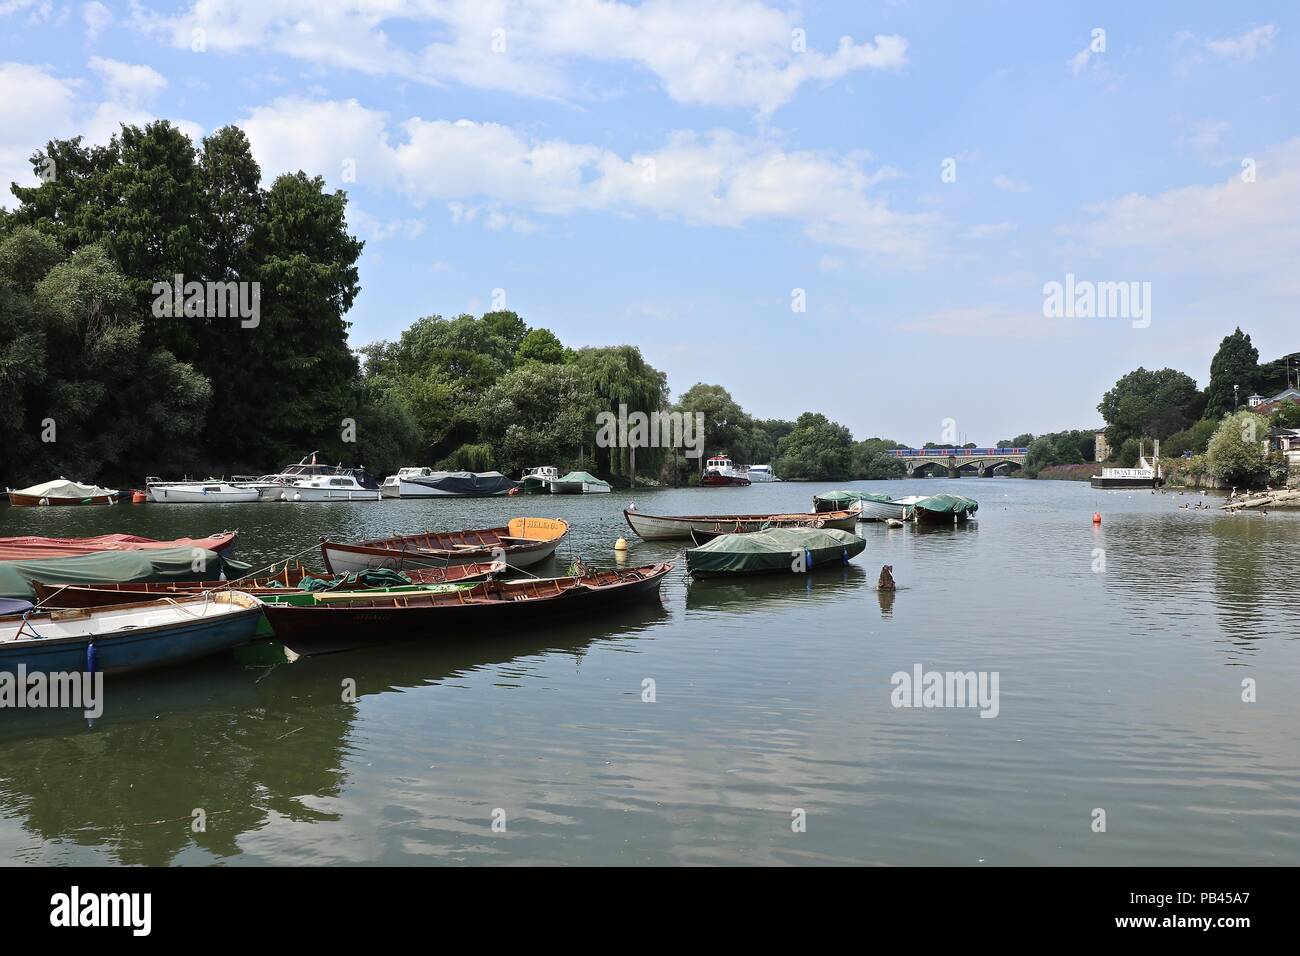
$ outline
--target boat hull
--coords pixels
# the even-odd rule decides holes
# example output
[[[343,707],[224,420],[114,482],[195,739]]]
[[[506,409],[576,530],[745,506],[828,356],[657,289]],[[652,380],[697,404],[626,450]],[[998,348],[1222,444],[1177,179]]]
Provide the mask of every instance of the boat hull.
[[[690,516],[657,516],[624,509],[625,519],[632,531],[644,540],[661,540],[690,539],[693,531],[726,533],[762,531],[765,527],[810,525],[819,521],[822,527],[853,532],[857,523],[857,511],[851,511],[799,514]]]
[[[367,501],[379,501],[382,497],[381,490],[317,488],[286,486],[280,496],[280,500],[296,503],[321,503]]]
[[[706,473],[700,480],[700,487],[748,487],[751,483],[750,478],[731,475],[724,475],[713,473]]]
[[[420,604],[392,597],[311,607],[266,604],[266,618],[278,640],[298,653],[310,653],[321,646],[355,645],[412,638],[445,641],[474,638],[480,634],[498,632],[500,628],[606,609],[657,594],[661,581],[673,565],[663,564],[640,570],[642,578],[606,586],[570,588],[554,595],[536,598],[490,599],[490,592],[478,586],[442,603]],[[502,582],[501,591],[508,594],[515,588],[544,589],[548,581]]]
[[[149,487],[149,496],[154,503],[196,503],[207,504],[230,503],[244,503],[258,501],[260,496],[257,489],[241,489],[237,491],[205,492],[200,489],[184,488],[176,486],[156,486]]]
[[[178,664],[226,651],[252,640],[262,617],[260,603],[246,595],[226,595],[243,605],[219,616],[192,618],[173,613],[175,621],[148,626],[139,626],[86,636],[44,637],[34,640],[0,640],[0,672],[17,673],[20,666],[28,673],[72,673],[88,671],[88,647],[94,645],[94,670],[107,673],[129,672]],[[38,633],[51,630],[52,623],[62,615],[88,615],[94,613],[81,610],[29,616],[27,625]],[[148,604],[125,605],[112,611],[156,607],[160,615],[175,610],[175,606],[152,602]]]
[[[488,562],[500,560],[515,568],[526,568],[541,562],[552,555],[562,539],[556,539],[521,545],[499,545],[457,550],[427,550],[416,548],[401,549],[325,541],[321,543],[322,557],[327,568],[335,575],[382,568],[400,571],[411,571]]]
[[[303,572],[287,577],[243,579],[239,581],[105,583],[80,585],[54,585],[32,582],[39,602],[45,608],[81,608],[110,606],[154,600],[164,596],[189,596],[207,591],[224,591],[234,589],[258,597],[271,597],[305,592],[294,585],[302,580]],[[412,579],[411,588],[456,583],[476,583],[488,580],[507,571],[502,563],[476,563],[407,573]]]
[[[12,492],[9,495],[11,505],[15,507],[60,506],[101,505],[111,505],[116,503],[118,495],[94,495],[83,498],[76,498],[52,496],[40,496],[28,495]]]

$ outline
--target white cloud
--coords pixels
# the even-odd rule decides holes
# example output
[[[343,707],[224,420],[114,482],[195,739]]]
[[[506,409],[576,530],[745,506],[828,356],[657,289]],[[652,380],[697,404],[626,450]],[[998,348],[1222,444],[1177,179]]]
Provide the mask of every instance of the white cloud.
[[[608,92],[585,89],[570,76],[570,65],[581,60],[623,64],[647,70],[676,102],[752,109],[764,115],[789,102],[806,82],[831,82],[859,70],[898,70],[907,63],[907,40],[893,34],[858,43],[846,36],[834,39],[834,52],[820,52],[833,38],[805,37],[802,49],[794,31],[805,29],[797,12],[772,7],[762,0],[717,0],[704,14],[693,0],[647,0],[641,5],[607,0],[574,0],[556,5],[527,0],[450,0],[436,4],[419,0],[341,0],[325,5],[312,0],[267,0],[254,4],[230,0],[196,0],[187,12],[173,17],[134,10],[136,24],[188,50],[199,30],[208,51],[225,52],[266,49],[330,68],[346,68],[373,75],[397,75],[416,80],[553,97],[591,97]],[[437,37],[425,46],[402,47],[390,37]]]
[[[1194,123],[1190,132],[1181,138],[1181,142],[1189,146],[1206,159],[1212,158],[1221,143],[1223,135],[1230,127],[1229,123],[1219,120],[1205,119]]]
[[[1213,54],[1221,57],[1253,60],[1259,52],[1267,52],[1272,49],[1273,43],[1279,31],[1275,25],[1269,24],[1247,31],[1239,36],[1220,39],[1208,39],[1205,43],[1206,49]]]
[[[158,118],[145,108],[145,103],[167,84],[164,78],[151,68],[95,57],[89,62],[92,69],[102,77],[105,97],[97,100],[83,96],[86,81],[58,77],[46,68],[14,62],[0,63],[0,88],[6,92],[0,99],[0,205],[11,207],[15,203],[8,184],[37,185],[29,159],[50,140],[82,135],[87,143],[104,144],[125,124],[143,125]],[[201,125],[182,119],[172,121],[197,143],[203,134]]]
[[[101,76],[106,91],[110,97],[132,104],[150,101],[167,86],[166,78],[149,66],[129,63],[92,55],[88,64],[90,68]]]
[[[93,0],[82,5],[82,15],[86,30],[87,41],[94,41],[112,21],[113,17],[110,9],[98,0]]]
[[[0,64],[0,88],[6,92],[0,99],[0,206],[12,206],[15,202],[9,186],[14,182],[27,186],[39,184],[28,159],[51,139],[70,135],[73,129],[74,84],[70,81],[59,79],[42,68],[25,64],[8,62]]]
[[[350,229],[366,240],[377,242],[399,237],[413,241],[424,233],[427,224],[421,219],[402,219],[382,220],[370,214],[354,203],[350,203],[347,210],[347,218]]]
[[[993,178],[992,183],[997,189],[1008,192],[1019,193],[1028,192],[1030,188],[1028,184],[1004,175],[998,175]]]
[[[528,231],[531,222],[518,218],[516,209],[546,216],[590,211],[661,216],[695,225],[738,227],[754,221],[786,221],[800,225],[807,237],[899,262],[914,263],[928,256],[932,215],[898,213],[871,191],[877,177],[854,159],[805,151],[790,151],[771,139],[717,131],[707,135],[677,132],[655,150],[623,156],[603,147],[532,137],[501,124],[412,118],[400,124],[400,134],[390,135],[388,115],[362,107],[356,100],[326,101],[285,98],[254,109],[242,123],[263,171],[303,168],[336,184],[395,192],[418,204],[433,201],[448,203],[454,219],[483,222],[487,227]],[[343,181],[344,169],[354,170],[354,180]]]
[[[1090,254],[1121,253],[1126,262],[1169,270],[1189,283],[1226,275],[1260,277],[1275,288],[1300,291],[1295,265],[1300,259],[1300,137],[1264,151],[1257,159],[1255,182],[1243,181],[1240,171],[1215,184],[1186,186],[1151,195],[1132,194],[1086,208],[1091,220],[1062,229],[1062,233],[1084,243]]]

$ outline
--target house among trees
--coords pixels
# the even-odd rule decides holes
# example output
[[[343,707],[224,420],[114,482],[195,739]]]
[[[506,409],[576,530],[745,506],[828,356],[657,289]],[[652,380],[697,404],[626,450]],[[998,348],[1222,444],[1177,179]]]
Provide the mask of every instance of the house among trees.
[[[1284,403],[1289,401],[1300,404],[1300,389],[1289,386],[1270,398],[1266,399],[1258,395],[1252,395],[1248,400],[1250,409],[1258,414],[1266,416],[1270,415]]]

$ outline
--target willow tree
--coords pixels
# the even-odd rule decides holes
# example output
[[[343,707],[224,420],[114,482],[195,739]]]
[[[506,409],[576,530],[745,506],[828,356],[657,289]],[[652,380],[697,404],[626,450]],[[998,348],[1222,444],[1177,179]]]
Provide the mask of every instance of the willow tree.
[[[627,413],[642,412],[648,415],[666,408],[668,401],[667,376],[647,363],[636,346],[626,345],[609,347],[591,347],[578,350],[574,356],[574,362],[603,410],[618,416],[621,406],[626,406]],[[609,473],[628,476],[634,485],[636,470],[636,449],[621,442],[608,449]],[[662,461],[662,448],[651,447],[648,462],[657,467]],[[589,434],[596,430],[597,424],[593,415]]]

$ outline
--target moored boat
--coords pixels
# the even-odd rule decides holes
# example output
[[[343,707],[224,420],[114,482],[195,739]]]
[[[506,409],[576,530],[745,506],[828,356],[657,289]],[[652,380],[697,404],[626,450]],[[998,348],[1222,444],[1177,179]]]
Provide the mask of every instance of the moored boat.
[[[112,534],[80,538],[61,538],[34,536],[0,537],[0,561],[31,560],[65,557],[106,552],[151,550],[184,547],[210,550],[222,554],[232,550],[237,538],[237,532],[223,532],[203,538],[181,538],[169,540],[160,540],[125,534]]]
[[[858,507],[861,521],[883,521],[891,519],[904,520],[910,519],[912,506],[924,496],[912,496],[896,499],[886,494],[855,491],[835,491],[814,496],[813,500],[814,510],[818,512],[832,511]]]
[[[645,540],[689,539],[693,530],[722,533],[745,533],[761,531],[773,527],[797,527],[819,519],[825,528],[851,531],[856,527],[858,511],[854,510],[820,513],[739,514],[670,516],[645,514],[631,507],[624,510],[625,519],[632,531]]]
[[[708,458],[700,482],[701,487],[748,487],[751,483],[747,469],[741,470],[736,469],[731,459],[723,454]]]
[[[67,506],[105,504],[114,504],[119,494],[117,490],[104,488],[96,485],[89,485],[61,478],[21,489],[11,489],[7,492],[12,506],[16,507],[39,506]]]
[[[771,528],[765,527],[751,532],[738,532],[715,530],[707,530],[691,529],[690,536],[692,541],[697,547],[725,534],[736,533],[760,533]],[[802,527],[818,529],[825,527],[824,522],[815,515],[808,515],[809,520],[795,524],[770,526],[774,527]]]
[[[774,474],[770,465],[764,464],[752,465],[748,468],[747,476],[752,483],[780,482],[781,480]]]
[[[363,501],[380,501],[383,493],[379,488],[367,489],[353,475],[340,473],[301,479],[284,485],[279,497],[280,501],[315,503]]]
[[[259,599],[236,591],[188,596],[121,605],[113,607],[55,611],[41,614],[31,613],[0,620],[0,671],[33,673],[120,672],[175,664],[225,651],[252,640],[263,614]]]
[[[401,571],[502,560],[514,568],[528,567],[549,557],[568,533],[568,523],[559,519],[513,518],[505,527],[448,532],[430,532],[350,543],[321,540],[321,551],[326,568],[332,573],[346,573],[373,568],[388,568]]]
[[[550,494],[577,494],[610,493],[612,489],[610,484],[585,472],[575,471],[558,478],[552,479],[549,484]]]
[[[722,535],[686,552],[687,568],[694,576],[710,576],[773,573],[803,574],[826,568],[843,566],[865,549],[865,540],[850,532],[836,529],[787,527],[749,533]]]
[[[109,551],[63,557],[0,561],[0,598],[35,599],[38,584],[57,585],[81,585],[99,582],[137,583],[146,582],[173,583],[209,580],[224,575],[228,578],[247,573],[250,568],[205,548],[178,547],[116,552]]]
[[[417,466],[401,467],[396,474],[387,477],[382,484],[381,489],[382,496],[386,498],[403,498],[402,489],[403,483],[410,478],[429,475],[433,473],[431,468]],[[413,487],[406,496],[411,497],[415,496]]]
[[[921,498],[913,506],[913,518],[916,522],[933,524],[942,523],[959,523],[967,521],[978,509],[978,503],[973,499],[960,495],[940,494]]]
[[[559,478],[558,468],[552,466],[537,466],[525,472],[521,479],[521,491],[525,494],[532,494],[549,493],[551,482]]]
[[[210,478],[205,481],[190,481],[166,482],[156,478],[146,478],[147,495],[154,503],[241,503],[259,501],[259,491],[255,488],[230,483],[223,480]]]
[[[462,639],[473,640],[496,627],[597,611],[657,593],[660,583],[674,565],[665,563],[632,569],[590,572],[585,575],[547,579],[495,580],[471,586],[450,586],[445,590],[411,594],[355,594],[320,602],[314,595],[271,597],[263,604],[267,620],[278,639],[294,650],[340,641],[356,643],[413,638],[444,642]]]
[[[413,476],[402,480],[401,497],[487,497],[505,494],[520,484],[500,473],[493,471],[479,473],[464,471],[455,472],[443,471],[429,471],[428,474]]]
[[[293,571],[287,567],[279,574],[267,577],[241,578],[234,581],[215,580],[194,582],[100,582],[88,584],[50,584],[33,581],[35,592],[41,606],[59,608],[93,607],[153,600],[163,596],[190,595],[207,591],[232,589],[258,597],[303,593],[325,593],[342,590],[392,593],[457,583],[477,583],[505,573],[506,565],[502,562],[483,562],[402,572],[374,570],[345,575],[319,577],[309,572],[300,564]]]

